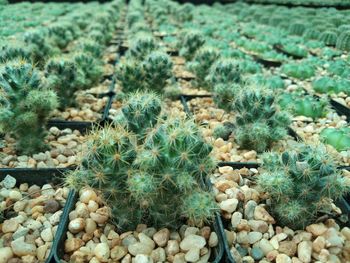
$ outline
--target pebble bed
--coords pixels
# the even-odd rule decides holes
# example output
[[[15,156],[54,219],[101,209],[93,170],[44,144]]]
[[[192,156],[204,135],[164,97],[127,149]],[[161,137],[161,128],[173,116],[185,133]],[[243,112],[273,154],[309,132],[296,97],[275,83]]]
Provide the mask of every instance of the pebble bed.
[[[74,210],[70,212],[67,236],[64,245],[64,249],[65,253],[63,262],[82,262],[97,263],[102,262],[141,263],[164,262],[172,262],[176,263],[185,262],[196,262],[203,263],[208,262],[213,248],[218,245],[218,237],[216,233],[212,231],[210,227],[206,226],[199,228],[184,225],[177,231],[173,231],[166,228],[160,229],[156,229],[142,224],[138,225],[135,231],[131,231],[119,233],[115,226],[109,223],[109,208],[104,205],[100,197],[92,189],[84,189],[80,191],[79,197]]]
[[[17,187],[16,179],[8,175],[1,183],[0,197],[1,203],[0,202],[1,210],[8,209],[5,215],[5,219],[0,226],[0,263],[30,263],[43,262],[49,255],[53,241],[63,210],[69,190],[68,188],[56,188],[50,184],[46,184],[42,186],[34,185],[30,186],[26,183],[21,184]],[[6,214],[11,214],[11,217],[7,217]]]
[[[47,137],[48,144],[52,147],[49,151],[38,153],[31,156],[23,155],[20,156],[16,155],[14,146],[15,144],[15,140],[5,135],[4,144],[5,147],[0,148],[0,168],[51,168],[55,167],[62,168],[74,165],[78,163],[82,151],[84,147],[82,143],[86,141],[86,137],[81,134],[78,130],[65,129],[61,130],[55,127],[51,127],[49,130],[49,134]]]
[[[226,231],[227,240],[231,249],[231,254],[237,263],[250,262],[269,263],[267,262],[286,263],[327,262],[338,263],[350,261],[350,228],[346,227],[340,227],[334,219],[330,218],[307,226],[305,230],[293,230],[287,227],[281,227],[276,224],[276,220],[268,213],[268,208],[265,204],[268,199],[266,195],[257,191],[254,187],[253,178],[259,171],[256,169],[250,169],[244,168],[239,170],[235,170],[231,167],[226,166],[218,168],[220,169],[211,179],[213,183],[216,198],[221,210],[223,219],[227,222]],[[341,210],[332,203],[333,214],[337,215],[341,215]]]

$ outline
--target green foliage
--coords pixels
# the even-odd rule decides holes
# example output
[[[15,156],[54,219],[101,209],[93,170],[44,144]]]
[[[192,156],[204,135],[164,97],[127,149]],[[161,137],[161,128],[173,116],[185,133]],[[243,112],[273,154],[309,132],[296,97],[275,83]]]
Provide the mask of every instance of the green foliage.
[[[323,129],[320,135],[323,141],[328,144],[332,145],[337,151],[345,151],[350,149],[350,128],[348,127],[345,127],[341,128],[327,128]]]
[[[205,43],[205,37],[200,31],[190,30],[182,33],[181,41],[179,41],[180,45],[180,49],[179,54],[189,61],[193,59],[197,50],[199,50]]]
[[[212,149],[210,145],[206,144],[196,124],[191,120],[184,120],[176,118],[158,118],[157,124],[155,121],[159,112],[150,111],[158,99],[153,95],[137,94],[138,100],[133,102],[132,95],[129,101],[132,105],[127,104],[122,112],[131,115],[133,125],[116,125],[116,127],[107,127],[92,134],[88,145],[88,149],[79,170],[69,175],[66,179],[67,184],[78,189],[84,186],[89,186],[101,192],[107,205],[112,209],[113,220],[120,230],[134,230],[137,224],[144,223],[157,227],[166,227],[175,228],[184,223],[182,220],[187,218],[191,224],[200,225],[213,218],[213,212],[218,209],[213,196],[202,190],[203,177],[215,169],[215,165],[209,155]],[[150,117],[151,121],[145,127],[140,123],[136,125],[135,131],[140,133],[134,134],[130,129],[138,122],[143,122]],[[142,96],[151,98],[145,107]],[[144,110],[149,111],[144,115]]]
[[[234,135],[235,139],[240,146],[245,149],[252,149],[258,152],[262,152],[270,148],[273,143],[283,138],[287,135],[287,128],[290,123],[290,118],[286,113],[277,109],[275,102],[274,92],[265,88],[259,88],[255,86],[248,86],[241,89],[236,96],[232,104],[232,109],[236,114]]]
[[[350,190],[348,181],[338,172],[336,166],[323,145],[316,146],[300,145],[297,149],[284,152],[280,155],[276,153],[266,154],[263,158],[263,166],[264,172],[258,176],[257,184],[264,192],[268,192],[272,201],[271,208],[273,213],[277,219],[279,224],[295,229],[301,229],[314,222],[318,212],[324,207],[324,202],[329,198],[333,200],[340,198]]]
[[[197,51],[192,61],[187,63],[187,67],[188,67],[190,71],[196,75],[196,81],[198,86],[202,88],[209,89],[210,86],[206,79],[206,78],[210,71],[211,66],[212,66],[219,57],[220,56],[219,51],[215,49],[210,47],[204,46]]]
[[[14,60],[1,67],[0,72],[0,102],[0,132],[5,132],[11,134],[16,140],[16,150],[21,154],[31,154],[43,151],[48,149],[48,145],[44,142],[47,133],[45,127],[46,122],[52,110],[56,108],[58,104],[56,94],[52,91],[43,87],[41,81],[41,77],[39,73],[31,64],[24,61]]]
[[[328,30],[326,31],[325,31],[321,34],[319,39],[326,45],[329,46],[335,46],[337,41],[337,33],[333,31],[329,30]]]
[[[349,31],[345,31],[340,34],[337,40],[336,44],[336,48],[346,51],[350,51],[350,29]]]
[[[63,109],[70,106],[74,106],[76,102],[75,100],[74,93],[85,85],[85,79],[84,72],[81,71],[76,63],[72,60],[66,57],[54,57],[49,60],[45,66],[46,86],[51,89],[56,91],[60,101],[60,108]]]
[[[311,65],[310,65],[303,63],[304,64],[298,63],[290,63],[288,64],[284,64],[282,67],[282,72],[288,76],[299,79],[304,80],[313,77],[315,74],[315,68]]]
[[[279,98],[278,102],[282,109],[290,111],[293,115],[298,116],[303,116],[310,117],[314,119],[325,117],[327,113],[328,109],[327,109],[329,104],[327,99],[324,98],[318,99],[310,95],[306,95],[301,92],[297,92],[293,93],[283,93]]]

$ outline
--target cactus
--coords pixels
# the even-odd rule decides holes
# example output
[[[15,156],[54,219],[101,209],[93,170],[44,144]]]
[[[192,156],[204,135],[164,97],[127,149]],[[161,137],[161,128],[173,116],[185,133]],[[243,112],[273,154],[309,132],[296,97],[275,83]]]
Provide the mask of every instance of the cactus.
[[[317,99],[312,96],[297,92],[292,94],[288,93],[282,94],[278,102],[281,107],[282,108],[291,112],[293,115],[310,117],[314,119],[325,117],[328,111],[328,106],[329,104],[327,99],[323,98]]]
[[[241,73],[239,64],[237,62],[233,60],[226,59],[224,60],[219,60],[211,67],[210,72],[206,79],[210,84],[212,86],[222,83],[240,83],[241,81]]]
[[[333,31],[328,30],[326,31],[325,31],[321,34],[319,39],[326,45],[329,46],[335,46],[337,41],[337,33],[336,33]]]
[[[308,56],[308,51],[304,48],[300,46],[293,44],[287,44],[282,46],[283,51],[290,55],[300,57],[298,58],[303,58]]]
[[[142,69],[144,73],[145,88],[150,89],[148,90],[153,90],[159,93],[162,93],[164,89],[167,84],[167,80],[173,77],[172,69],[173,65],[171,59],[167,54],[162,52],[157,51],[149,54],[142,63]]]
[[[147,36],[141,36],[132,41],[128,52],[128,56],[133,59],[138,60],[140,61],[145,59],[150,53],[158,49],[158,46],[154,38]]]
[[[212,219],[217,207],[213,196],[201,189],[201,183],[205,175],[215,170],[215,165],[209,155],[212,147],[205,143],[198,128],[192,120],[182,120],[175,118],[169,118],[165,120],[159,119],[157,124],[151,129],[135,129],[135,131],[143,133],[147,131],[146,137],[142,140],[129,130],[132,126],[119,125],[107,127],[92,134],[87,151],[79,170],[71,174],[66,178],[66,182],[69,186],[79,189],[83,186],[90,186],[102,193],[105,201],[111,208],[113,220],[120,230],[134,230],[137,224],[144,223],[157,227],[168,227],[175,228],[182,224],[182,219],[187,218],[191,224],[201,225],[208,220]],[[131,118],[135,121],[143,122],[144,118]],[[128,112],[133,116],[138,116],[137,109],[135,113]],[[137,102],[143,104],[142,98]],[[127,106],[128,110],[133,110]],[[145,94],[141,96],[149,96]]]
[[[318,39],[321,33],[321,31],[316,29],[317,28],[309,28],[304,31],[303,37],[309,40],[314,40]]]
[[[192,60],[194,57],[197,50],[202,47],[205,43],[205,39],[204,35],[200,32],[192,30],[188,31],[186,31],[182,33],[181,41],[178,42],[181,44],[179,54],[184,57],[188,61]]]
[[[102,45],[98,42],[91,39],[86,38],[83,38],[79,39],[77,44],[75,47],[75,51],[81,51],[82,53],[86,53],[90,54],[95,58],[101,58],[103,49]]]
[[[127,60],[119,64],[116,70],[116,77],[123,89],[123,92],[129,93],[130,92],[134,92],[140,89],[144,89],[144,72],[141,66],[140,67],[140,63],[133,60]]]
[[[69,22],[63,21],[62,22],[58,22],[49,26],[49,35],[50,35],[52,39],[54,44],[61,49],[63,49],[67,47],[70,42],[74,40],[74,34],[73,30],[70,30],[73,26],[68,23]]]
[[[216,85],[215,84],[213,91],[213,98],[214,102],[219,108],[223,109],[228,112],[232,110],[232,103],[239,90],[242,88],[239,84],[235,83],[220,83]]]
[[[79,88],[86,89],[91,87],[99,82],[103,73],[103,69],[100,61],[94,58],[91,54],[87,53],[76,53],[73,58],[77,68],[83,77],[83,82],[76,88]]]
[[[196,52],[196,53],[193,60],[191,62],[187,63],[187,66],[190,71],[196,75],[196,81],[198,86],[202,88],[209,89],[210,85],[209,84],[206,80],[206,76],[209,74],[211,66],[212,66],[219,57],[219,53],[216,49],[209,47],[205,46],[201,48]]]
[[[215,127],[213,132],[213,136],[215,139],[220,138],[221,138],[224,140],[228,140],[234,128],[234,127],[233,123],[229,122],[224,122],[223,125],[219,125]]]
[[[290,123],[290,119],[286,112],[280,111],[277,108],[275,104],[275,99],[273,91],[263,88],[258,88],[252,85],[253,86],[244,87],[240,90],[232,104],[232,110],[237,113],[235,123],[234,135],[237,142],[243,149],[252,149],[258,152],[262,152],[270,148],[273,143],[283,138],[287,135],[287,128]]]
[[[320,93],[329,93],[327,94],[344,92],[348,94],[349,94],[349,89],[348,89],[350,82],[349,80],[343,79],[337,80],[333,78],[327,77],[323,77],[316,79],[312,84],[313,89],[317,92]]]
[[[48,61],[45,67],[46,84],[48,88],[56,91],[58,96],[60,100],[60,110],[70,106],[74,106],[76,102],[75,100],[74,93],[85,85],[85,78],[84,74],[78,67],[76,63],[72,60],[66,57],[54,57]]]
[[[192,4],[188,3],[187,3],[180,6],[175,10],[174,17],[181,23],[188,22],[192,20],[193,18],[193,13],[194,7]]]
[[[13,41],[7,41],[6,40],[5,45],[1,46],[0,55],[0,63],[4,64],[5,63],[12,60],[19,60],[23,59],[27,61],[32,61],[32,56],[31,51],[24,43],[20,41],[15,40]]]
[[[262,86],[269,89],[274,90],[282,90],[285,88],[285,84],[282,78],[278,76],[266,76],[262,74],[255,74],[247,79],[247,82],[254,84],[258,86]]]
[[[307,28],[305,24],[302,22],[298,22],[291,24],[289,28],[289,33],[293,35],[299,35],[299,36],[303,35],[303,34]]]
[[[43,87],[41,81],[41,77],[39,73],[29,62],[16,60],[7,63],[0,70],[0,100],[4,102],[0,104],[0,131],[13,135],[16,140],[16,150],[21,154],[31,154],[47,150],[49,147],[45,143],[46,132],[45,125],[51,111],[55,109],[58,105],[56,94],[52,91]]]
[[[342,50],[346,51],[350,51],[350,29],[349,31],[345,31],[340,34],[337,40],[336,44],[336,48]]]
[[[341,128],[326,128],[321,131],[320,136],[322,140],[326,143],[331,145],[338,151],[346,151],[350,149],[350,128],[348,127],[345,127]]]
[[[263,166],[264,172],[258,176],[257,183],[261,190],[268,193],[271,199],[271,208],[273,213],[277,219],[279,224],[295,229],[302,229],[315,220],[318,212],[325,207],[323,202],[329,202],[329,199],[335,200],[341,197],[350,190],[349,183],[337,170],[336,166],[323,145],[316,146],[300,145],[296,150],[283,152],[281,155],[274,153],[266,154],[263,158]]]
[[[312,65],[295,63],[291,63],[287,64],[284,64],[282,67],[282,72],[288,76],[299,79],[304,80],[313,77],[315,74],[315,69]]]

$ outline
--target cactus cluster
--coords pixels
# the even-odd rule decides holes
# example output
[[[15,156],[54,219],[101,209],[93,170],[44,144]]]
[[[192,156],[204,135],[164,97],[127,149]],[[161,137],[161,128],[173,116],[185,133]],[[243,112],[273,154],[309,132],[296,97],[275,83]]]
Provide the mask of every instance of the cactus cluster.
[[[315,74],[315,68],[311,65],[303,63],[290,63],[282,66],[282,72],[288,76],[298,79],[304,80],[313,77]]]
[[[42,86],[40,74],[31,64],[23,60],[15,60],[1,66],[0,71],[0,132],[5,132],[13,136],[16,140],[16,150],[21,154],[31,154],[37,152],[43,151],[48,149],[48,145],[45,144],[46,130],[45,125],[51,111],[55,109],[58,103],[56,94],[52,91]]]
[[[193,59],[196,53],[196,51],[200,49],[205,43],[205,38],[203,34],[201,32],[193,30],[189,30],[182,33],[181,39],[179,42],[180,45],[180,49],[179,54],[184,57],[189,61]]]
[[[344,176],[343,178],[323,145],[315,146],[305,145],[301,144],[294,150],[286,151],[281,154],[273,153],[266,154],[263,158],[263,166],[264,172],[258,176],[257,183],[261,190],[268,193],[271,199],[271,209],[279,224],[295,229],[302,229],[314,221],[319,211],[325,208],[330,199],[335,200],[341,197],[350,190],[349,183]]]
[[[168,227],[175,228],[182,224],[182,220],[186,218],[191,224],[200,225],[211,219],[217,208],[213,196],[202,189],[202,183],[206,174],[212,172],[215,166],[209,155],[212,147],[206,143],[195,123],[191,120],[185,120],[172,117],[164,118],[160,116],[160,99],[154,94],[137,93],[132,94],[121,110],[122,117],[117,117],[114,127],[107,127],[92,134],[88,145],[88,149],[79,170],[69,175],[66,180],[69,185],[79,189],[84,186],[92,187],[101,192],[107,204],[111,207],[113,220],[120,229],[127,230],[135,229],[137,224],[144,223],[157,227]]]
[[[208,82],[206,78],[209,73],[212,66],[220,56],[219,51],[211,47],[205,46],[201,48],[196,52],[194,57],[192,61],[190,61],[187,65],[188,69],[196,75],[196,78],[197,86],[205,89],[209,89],[210,88],[210,84]]]
[[[319,93],[329,93],[327,94],[338,93],[343,92],[347,94],[350,94],[349,88],[350,82],[348,79],[337,79],[329,77],[321,77],[312,82],[312,86],[315,91]]]
[[[321,131],[320,136],[324,142],[331,145],[338,151],[345,151],[350,149],[350,128],[348,127],[345,127],[341,128],[326,128]]]

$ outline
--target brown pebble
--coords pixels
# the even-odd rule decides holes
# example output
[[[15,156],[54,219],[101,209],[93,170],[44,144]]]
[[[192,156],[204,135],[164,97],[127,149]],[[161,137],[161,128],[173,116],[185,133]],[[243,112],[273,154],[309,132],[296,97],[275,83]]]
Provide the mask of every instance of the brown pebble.
[[[39,197],[41,194],[41,189],[40,187],[36,185],[33,185],[29,187],[28,190],[28,194],[33,198]]]
[[[44,206],[44,212],[47,213],[54,213],[60,209],[60,205],[56,200],[52,199],[51,199],[47,201]]]

